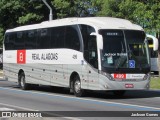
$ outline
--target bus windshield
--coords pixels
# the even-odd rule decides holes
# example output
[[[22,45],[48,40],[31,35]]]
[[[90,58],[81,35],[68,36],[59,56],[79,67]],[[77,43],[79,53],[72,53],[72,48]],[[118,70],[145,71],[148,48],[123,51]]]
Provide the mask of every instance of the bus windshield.
[[[101,57],[102,61],[102,67],[107,68],[112,68],[116,69],[121,68],[130,68],[128,69],[137,68],[146,68],[150,67],[150,61],[148,51],[148,45],[146,40],[145,39],[145,34],[143,31],[129,30],[101,30],[100,33],[103,37],[103,48]]]

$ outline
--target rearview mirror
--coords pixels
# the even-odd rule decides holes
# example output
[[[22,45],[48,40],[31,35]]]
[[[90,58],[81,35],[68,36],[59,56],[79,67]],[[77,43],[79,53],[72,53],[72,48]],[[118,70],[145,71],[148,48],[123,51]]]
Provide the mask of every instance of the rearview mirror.
[[[150,40],[154,41],[153,42],[153,50],[156,51],[158,50],[158,39],[155,37],[151,35],[148,34],[146,35],[147,37],[148,42]]]

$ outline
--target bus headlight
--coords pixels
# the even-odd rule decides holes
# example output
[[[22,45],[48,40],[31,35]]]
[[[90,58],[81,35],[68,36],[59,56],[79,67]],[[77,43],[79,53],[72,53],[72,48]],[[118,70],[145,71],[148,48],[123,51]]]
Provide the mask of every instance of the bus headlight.
[[[147,80],[150,76],[149,72],[148,74],[144,74],[146,75],[143,77],[143,80]]]
[[[105,76],[110,80],[114,80],[112,76],[110,76],[112,75],[105,72],[101,71],[101,74]]]

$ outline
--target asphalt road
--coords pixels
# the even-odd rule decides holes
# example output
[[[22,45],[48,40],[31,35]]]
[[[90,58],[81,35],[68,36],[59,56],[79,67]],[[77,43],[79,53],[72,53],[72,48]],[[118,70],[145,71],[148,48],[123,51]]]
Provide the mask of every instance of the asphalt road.
[[[145,119],[150,120],[159,120],[160,118],[160,113],[158,117],[117,117],[115,116],[120,116],[124,114],[141,113],[143,110],[146,114],[146,111],[149,111],[160,112],[160,90],[138,91],[127,91],[127,93],[122,97],[117,97],[110,92],[94,92],[88,91],[85,97],[78,98],[71,94],[69,94],[69,90],[68,89],[60,88],[53,88],[45,86],[40,86],[42,87],[33,86],[32,90],[24,91],[19,89],[16,83],[6,81],[2,79],[0,81],[0,111],[40,111],[45,114],[50,115],[55,117],[41,118],[35,118],[35,120],[40,119],[44,119],[48,120],[53,119],[58,119],[87,120],[97,120],[102,119],[107,120],[105,119],[113,120],[117,119],[118,120],[133,120],[137,119],[141,120]],[[73,114],[70,116],[65,115],[69,113],[68,111],[76,111],[76,113],[72,112],[70,114]],[[107,117],[106,118],[107,114],[112,114],[112,117]],[[17,118],[10,118],[10,120],[17,120]],[[0,119],[6,120],[6,118],[2,118]],[[102,111],[100,112],[95,112],[93,111]],[[114,111],[112,113],[108,112],[110,111]],[[45,111],[50,111],[50,113],[49,113]],[[60,116],[62,117],[57,117],[55,116]],[[52,112],[55,111],[57,112]]]

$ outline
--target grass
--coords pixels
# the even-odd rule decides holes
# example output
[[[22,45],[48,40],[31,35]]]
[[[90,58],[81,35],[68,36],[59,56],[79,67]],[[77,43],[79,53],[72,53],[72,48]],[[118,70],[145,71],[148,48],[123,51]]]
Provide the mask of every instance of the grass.
[[[158,78],[151,78],[150,89],[160,89],[160,77],[156,77]]]

